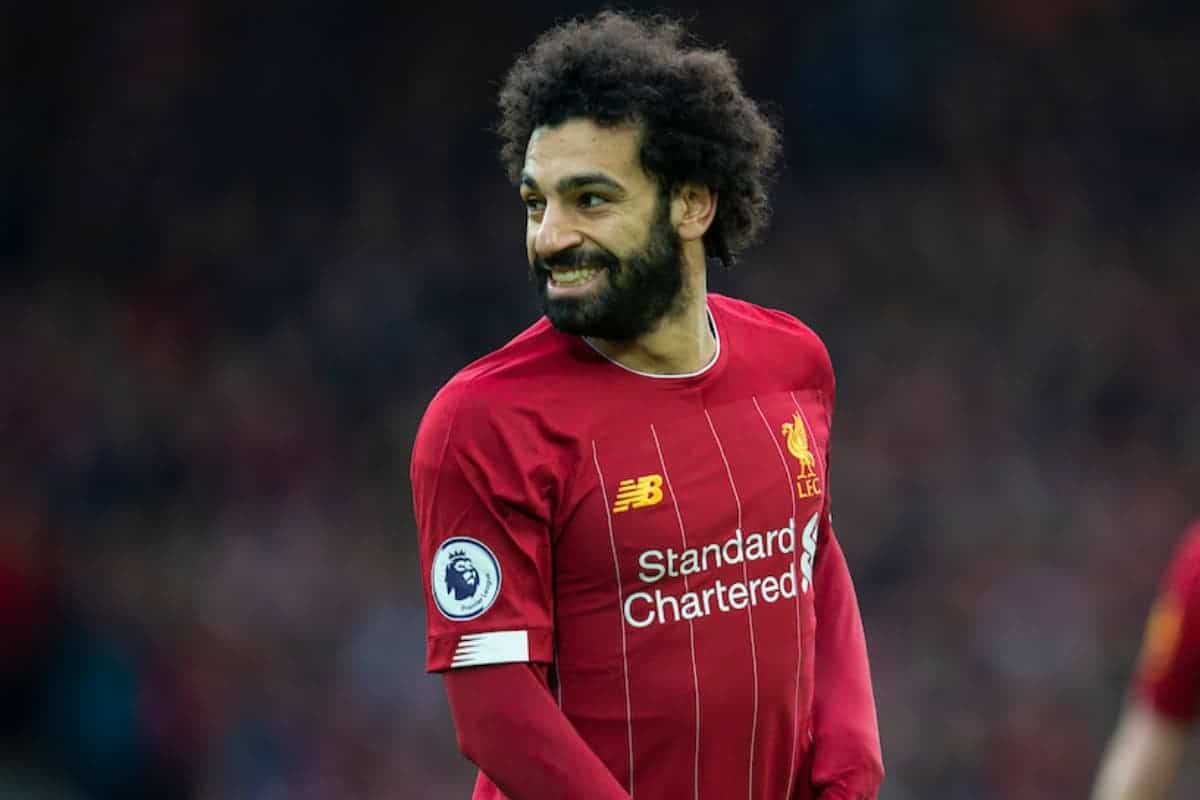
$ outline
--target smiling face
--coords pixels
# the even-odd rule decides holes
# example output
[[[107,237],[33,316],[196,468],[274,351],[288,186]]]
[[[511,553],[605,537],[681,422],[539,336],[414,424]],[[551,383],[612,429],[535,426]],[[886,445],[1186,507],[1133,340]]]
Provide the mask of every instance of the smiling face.
[[[641,167],[639,156],[639,129],[633,125],[602,127],[589,120],[577,119],[533,131],[527,150],[520,190],[527,209],[527,247],[532,279],[548,319],[563,332],[615,341],[636,339],[680,305],[683,282],[683,263],[680,239],[671,219],[671,202],[656,180]]]

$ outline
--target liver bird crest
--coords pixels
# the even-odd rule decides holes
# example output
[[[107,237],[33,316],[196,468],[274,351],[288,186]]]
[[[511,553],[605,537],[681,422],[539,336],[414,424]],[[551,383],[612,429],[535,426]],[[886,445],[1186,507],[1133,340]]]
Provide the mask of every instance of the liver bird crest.
[[[782,424],[782,433],[786,436],[787,450],[799,461],[801,468],[801,474],[811,474],[815,467],[815,458],[809,449],[807,433],[800,414],[793,414],[793,421]]]

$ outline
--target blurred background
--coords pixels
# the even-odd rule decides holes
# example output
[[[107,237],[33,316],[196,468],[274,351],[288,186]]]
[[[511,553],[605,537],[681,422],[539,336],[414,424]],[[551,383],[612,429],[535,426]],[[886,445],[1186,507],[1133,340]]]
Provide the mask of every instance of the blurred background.
[[[459,368],[529,325],[539,313],[525,274],[522,207],[498,166],[493,126],[496,87],[517,52],[553,21],[598,8],[574,2],[458,3],[419,6],[177,0],[172,2],[4,3],[0,12],[0,352],[4,365],[0,418],[0,796],[7,800],[468,798],[474,769],[458,754],[439,679],[423,672],[424,622],[407,472],[415,425],[434,391]],[[779,3],[752,1],[686,5],[694,31],[738,57],[748,89],[782,117],[787,161],[768,238],[712,287],[799,315],[827,340],[840,381],[832,465],[839,532],[858,586],[873,664],[888,774],[883,799],[1083,798],[1121,702],[1155,584],[1181,529],[1200,508],[1200,5],[1164,0],[849,0]]]

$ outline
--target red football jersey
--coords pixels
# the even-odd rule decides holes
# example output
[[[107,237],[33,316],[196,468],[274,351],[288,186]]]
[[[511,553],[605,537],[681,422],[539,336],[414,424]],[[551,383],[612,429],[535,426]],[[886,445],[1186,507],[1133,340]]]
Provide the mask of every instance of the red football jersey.
[[[713,294],[708,305],[718,344],[714,361],[695,375],[663,376],[638,373],[609,360],[580,338],[563,334],[543,319],[505,346],[461,371],[433,400],[419,430],[412,460],[412,480],[427,601],[427,668],[432,671],[524,660],[551,665],[551,688],[564,714],[634,798],[807,798],[822,784],[861,771],[865,783],[878,783],[879,742],[861,622],[848,571],[830,523],[827,457],[835,388],[828,353],[816,335],[792,316]],[[475,798],[500,796],[482,775]],[[875,796],[872,784],[845,796]]]
[[[1191,723],[1196,719],[1200,697],[1200,520],[1185,532],[1164,575],[1158,596],[1148,621],[1134,685],[1135,693],[1160,713],[1181,722]]]

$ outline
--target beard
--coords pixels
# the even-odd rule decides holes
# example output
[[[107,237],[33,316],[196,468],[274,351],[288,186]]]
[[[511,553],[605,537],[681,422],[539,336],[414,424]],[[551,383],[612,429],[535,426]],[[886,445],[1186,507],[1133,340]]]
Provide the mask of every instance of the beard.
[[[643,247],[622,259],[605,248],[575,248],[556,253],[544,259],[536,258],[531,266],[530,276],[541,299],[544,314],[558,330],[570,334],[612,341],[628,341],[643,335],[653,329],[658,322],[677,308],[683,285],[682,245],[670,223],[670,205],[660,197],[657,204],[656,217],[650,228],[647,242]],[[570,268],[593,267],[605,270],[606,284],[594,294],[586,297],[548,298],[547,287],[550,267]]]

